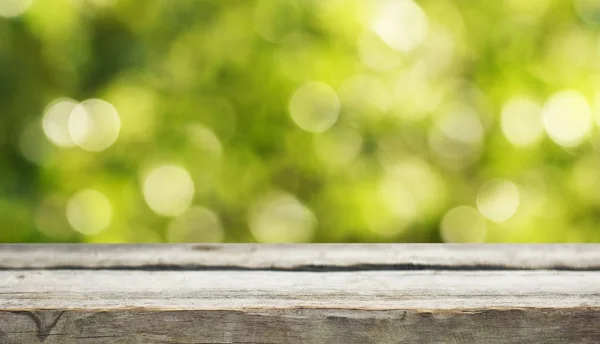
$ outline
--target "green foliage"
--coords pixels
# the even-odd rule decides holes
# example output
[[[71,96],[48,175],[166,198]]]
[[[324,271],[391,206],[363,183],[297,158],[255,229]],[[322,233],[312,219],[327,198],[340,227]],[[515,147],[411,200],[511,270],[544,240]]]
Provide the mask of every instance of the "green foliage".
[[[600,144],[596,122],[600,124],[600,8],[593,1],[535,0],[525,1],[363,0],[37,0],[22,10],[0,1],[0,242],[163,242],[167,241],[284,242],[478,242],[594,242],[600,240],[600,230],[595,226],[600,215]]]

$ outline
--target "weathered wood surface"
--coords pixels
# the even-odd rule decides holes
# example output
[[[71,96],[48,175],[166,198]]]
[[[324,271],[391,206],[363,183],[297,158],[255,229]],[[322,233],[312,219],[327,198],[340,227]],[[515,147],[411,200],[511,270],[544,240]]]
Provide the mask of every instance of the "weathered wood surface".
[[[437,268],[458,269],[472,268],[477,269],[569,269],[600,270],[600,245],[589,244],[543,245],[514,245],[406,244],[358,244],[264,245],[242,244],[212,245],[203,244],[117,245],[89,245],[60,244],[56,245],[0,245],[0,269],[14,268],[129,268],[133,267],[163,269],[199,269],[203,268],[218,269],[225,268],[244,269],[339,270],[347,270],[433,269]]]
[[[337,343],[600,343],[600,245],[490,245],[480,246],[446,245],[169,245],[162,246],[118,245],[77,246],[71,245],[0,245],[0,344],[35,343]]]

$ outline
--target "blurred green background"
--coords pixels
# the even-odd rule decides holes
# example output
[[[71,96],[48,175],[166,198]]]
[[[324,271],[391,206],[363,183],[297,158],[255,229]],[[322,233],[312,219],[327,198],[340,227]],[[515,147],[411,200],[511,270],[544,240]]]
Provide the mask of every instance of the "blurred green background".
[[[0,0],[0,242],[600,242],[600,1],[591,0],[504,0],[500,1],[420,0]]]

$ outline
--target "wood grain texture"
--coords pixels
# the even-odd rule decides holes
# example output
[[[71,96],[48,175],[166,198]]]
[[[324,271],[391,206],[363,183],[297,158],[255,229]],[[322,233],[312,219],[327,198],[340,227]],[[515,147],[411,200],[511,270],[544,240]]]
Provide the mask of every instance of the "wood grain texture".
[[[565,269],[600,270],[600,245],[588,244],[511,245],[499,244],[472,245],[450,244],[439,245],[433,244],[330,244],[288,245],[220,244],[100,245],[80,245],[70,244],[48,245],[17,245],[0,245],[0,269],[16,268],[120,268],[142,267],[173,269],[231,268],[236,269],[327,270],[371,270],[378,269],[383,270],[416,268],[420,269],[443,268],[456,269],[470,268],[479,269]]]
[[[318,343],[600,343],[600,272],[596,265],[600,260],[600,245],[491,245],[487,246],[441,245],[182,245],[151,246],[109,245],[82,246],[65,245],[0,245],[0,344],[34,343]]]
[[[421,344],[526,343],[562,344],[569,343],[598,343],[600,314],[583,310],[522,310],[518,309],[500,310],[433,312],[390,310],[384,312],[364,310],[343,311],[326,309],[227,311],[162,311],[124,309],[113,311],[91,311],[87,310],[0,312],[0,322],[4,332],[0,332],[0,342],[4,344],[21,344],[28,343],[63,344],[88,343],[101,344],[208,343],[212,344],[231,343],[302,343],[319,344],[328,343],[373,344],[377,343],[392,344],[417,343]]]

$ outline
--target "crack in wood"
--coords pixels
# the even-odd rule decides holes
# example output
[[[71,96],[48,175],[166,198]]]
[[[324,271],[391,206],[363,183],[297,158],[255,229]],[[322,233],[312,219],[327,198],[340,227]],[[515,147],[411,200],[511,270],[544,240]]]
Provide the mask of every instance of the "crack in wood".
[[[596,272],[600,271],[600,266],[587,266],[583,267],[565,266],[558,265],[544,268],[534,267],[519,267],[499,265],[488,265],[484,264],[464,265],[422,264],[403,263],[401,264],[364,264],[342,265],[315,265],[311,264],[288,267],[254,267],[230,265],[206,265],[184,264],[159,264],[127,265],[93,266],[67,265],[61,265],[38,267],[14,267],[0,266],[0,271],[21,271],[44,270],[73,270],[84,271],[93,270],[136,271],[262,271],[285,272],[321,272],[325,273],[338,272],[381,271],[422,271],[426,270],[445,271],[555,271],[583,271]]]
[[[32,319],[35,324],[37,329],[37,333],[36,335],[40,341],[40,342],[44,342],[49,336],[51,331],[57,324],[59,320],[65,312],[65,309],[60,311],[41,311],[37,312],[29,311],[12,311],[11,313],[19,314],[23,314],[27,316]],[[53,319],[49,324],[48,321],[53,318]]]

